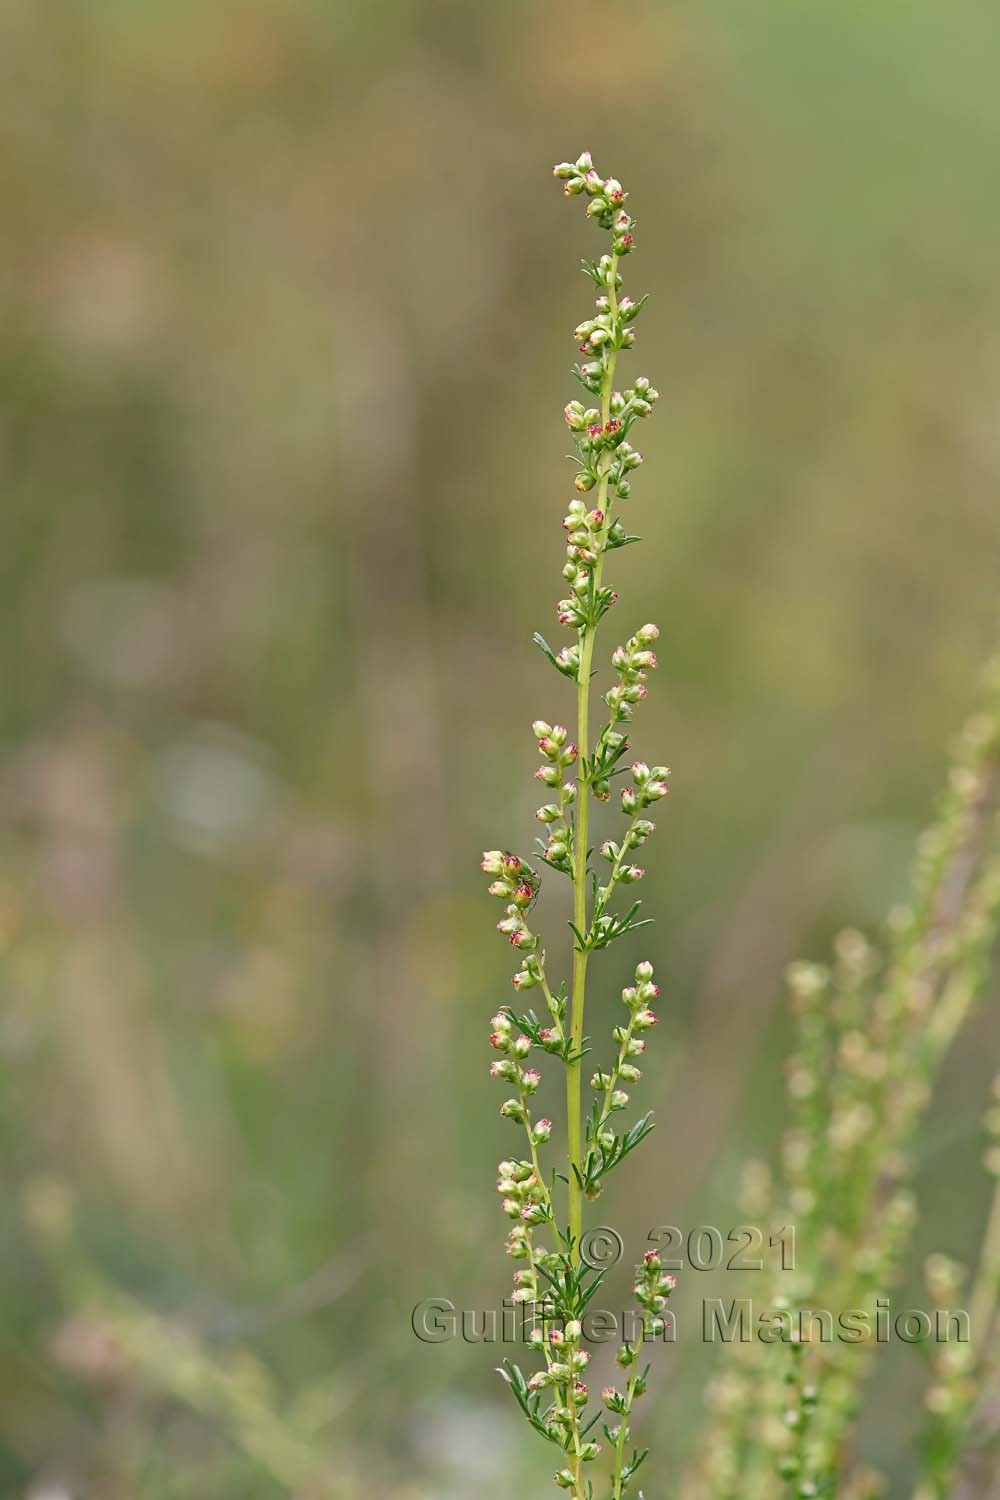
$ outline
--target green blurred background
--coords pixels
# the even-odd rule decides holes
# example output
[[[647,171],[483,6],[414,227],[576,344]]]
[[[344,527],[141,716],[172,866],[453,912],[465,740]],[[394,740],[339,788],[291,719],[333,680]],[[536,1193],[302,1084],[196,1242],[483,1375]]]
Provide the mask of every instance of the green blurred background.
[[[908,857],[993,635],[997,598],[1000,353],[1000,103],[997,17],[977,0],[710,1],[627,5],[303,0],[7,0],[0,11],[3,503],[0,524],[0,936],[4,982],[0,1119],[8,1188],[0,1240],[0,1495],[38,1500],[264,1500],[285,1494],[422,1500],[545,1494],[551,1462],[520,1429],[494,1371],[501,1351],[470,1343],[419,1344],[408,1320],[419,1297],[492,1307],[510,1284],[492,1168],[511,1143],[486,1076],[485,1021],[509,992],[510,962],[477,866],[480,848],[532,840],[533,717],[566,718],[570,691],[529,644],[560,591],[570,330],[590,304],[577,264],[598,236],[550,180],[550,163],[587,148],[630,189],[640,228],[628,289],[654,293],[629,372],[650,374],[662,392],[630,512],[647,544],[619,556],[620,632],[657,620],[661,669],[636,725],[635,748],[674,769],[643,892],[659,925],[602,961],[594,1028],[637,957],[652,956],[666,984],[647,1095],[661,1126],[599,1209],[636,1255],[651,1224],[736,1223],[739,1165],[781,1132],[782,969],[798,953],[822,954],[840,924],[872,927],[904,889]],[[985,1208],[975,1133],[1000,1029],[987,1004],[951,1058],[922,1148],[920,1249],[971,1255]],[[664,1444],[651,1496],[667,1495],[699,1414],[706,1352],[690,1339],[663,1358],[646,1433]],[[922,1379],[913,1356],[872,1391],[864,1445],[905,1494]]]

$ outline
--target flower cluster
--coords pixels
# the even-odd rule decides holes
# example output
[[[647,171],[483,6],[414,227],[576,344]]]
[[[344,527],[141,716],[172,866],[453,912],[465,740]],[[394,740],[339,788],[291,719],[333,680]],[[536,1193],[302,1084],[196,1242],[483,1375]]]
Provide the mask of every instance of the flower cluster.
[[[645,1253],[642,1263],[638,1269],[633,1290],[636,1300],[650,1316],[652,1333],[662,1331],[662,1315],[669,1296],[676,1286],[678,1280],[674,1275],[663,1270],[661,1258],[656,1250],[650,1250]]]
[[[643,762],[635,762],[631,768],[632,787],[623,787],[621,794],[622,811],[628,814],[633,814],[648,807],[668,794],[667,779],[670,773],[668,768],[660,766],[650,767]]]
[[[603,1180],[653,1129],[650,1115],[617,1129],[640,1073],[637,1063],[656,1018],[650,1004],[658,993],[651,964],[642,962],[622,994],[627,1019],[613,1026],[614,1061],[592,1075],[596,1097],[589,1112],[583,1109],[584,1009],[589,955],[634,930],[639,901],[615,911],[614,895],[643,877],[634,856],[655,829],[642,812],[666,794],[667,769],[638,762],[625,774],[628,739],[622,727],[645,692],[659,630],[644,624],[612,657],[613,680],[603,693],[608,717],[591,742],[588,715],[596,629],[619,599],[602,575],[609,553],[634,542],[617,512],[643,459],[630,439],[634,424],[650,417],[659,395],[646,376],[619,390],[615,378],[618,358],[633,347],[643,302],[622,294],[619,262],[634,246],[634,226],[620,182],[598,176],[587,153],[555,169],[570,196],[585,195],[589,217],[612,236],[608,251],[584,267],[597,291],[594,309],[573,331],[582,359],[573,370],[588,399],[569,401],[563,416],[575,442],[574,490],[562,520],[567,544],[557,619],[574,637],[556,652],[540,635],[534,638],[552,665],[576,686],[577,730],[540,718],[532,726],[541,762],[534,775],[547,792],[535,815],[545,834],[538,841],[540,861],[573,883],[573,947],[570,983],[550,984],[541,939],[528,924],[541,881],[520,856],[495,850],[483,856],[490,892],[506,904],[498,928],[522,954],[514,990],[540,990],[548,1015],[502,1009],[491,1022],[492,1077],[511,1088],[500,1113],[525,1133],[526,1159],[501,1162],[498,1185],[503,1211],[512,1224],[506,1248],[517,1264],[515,1301],[535,1304],[540,1325],[532,1341],[545,1363],[530,1379],[510,1360],[502,1370],[529,1425],[565,1454],[555,1482],[581,1500],[594,1493],[584,1468],[599,1457],[602,1446],[590,1435],[601,1414],[588,1415],[589,1393],[581,1378],[590,1356],[582,1346],[582,1314],[601,1279],[582,1256],[583,1204],[599,1194]],[[567,1154],[561,1170],[544,1171],[541,1158],[554,1127],[532,1113],[541,1073],[526,1062],[533,1048],[561,1063],[565,1081]],[[611,1486],[614,1500],[620,1500],[645,1455],[626,1454],[627,1416],[646,1382],[629,1350],[630,1375],[624,1394],[604,1396],[604,1407],[623,1417],[618,1427],[604,1430],[611,1447]],[[610,798],[613,777],[629,774],[621,803],[630,820],[624,836],[600,846],[610,868],[602,884],[591,866],[590,809]],[[671,1284],[654,1256],[641,1266],[635,1288],[645,1325],[654,1334]],[[556,1200],[559,1180],[567,1183],[564,1220]],[[539,1231],[556,1241],[540,1244]]]
[[[635,704],[643,700],[647,692],[647,673],[657,667],[657,657],[652,648],[660,635],[656,624],[647,623],[622,646],[616,647],[612,655],[612,663],[617,675],[617,682],[606,692],[604,700],[610,711],[611,725],[625,722],[631,717]]]
[[[489,893],[507,902],[504,918],[497,924],[497,930],[508,937],[511,944],[520,949],[535,949],[538,945],[538,939],[527,926],[524,914],[530,910],[538,894],[540,879],[534,870],[514,854],[496,850],[485,852],[480,866],[486,873],[496,877],[489,886]]]
[[[627,195],[618,179],[602,179],[594,169],[591,154],[585,151],[572,163],[566,162],[558,164],[553,168],[553,175],[565,181],[566,196],[586,195],[589,199],[587,213],[603,228],[613,232],[613,249],[616,256],[627,254],[634,246],[634,222],[624,207]]]
[[[574,486],[581,494],[593,490],[605,473],[611,488],[623,499],[630,493],[629,473],[642,465],[643,457],[627,440],[627,433],[634,419],[648,417],[660,395],[645,377],[640,377],[635,386],[623,392],[613,391],[609,404],[610,415],[605,422],[597,408],[585,408],[580,401],[571,401],[563,411],[567,424],[575,434],[580,463]],[[629,319],[637,315],[638,306],[624,298],[618,307],[617,320],[623,327],[619,348],[630,348],[635,340],[635,330],[623,326]],[[607,334],[610,338],[617,319],[609,312],[601,312],[596,320],[589,320],[573,331],[575,337],[588,328],[593,328],[590,338]],[[598,298],[598,305],[607,304],[608,298]],[[624,534],[611,545],[622,545]]]

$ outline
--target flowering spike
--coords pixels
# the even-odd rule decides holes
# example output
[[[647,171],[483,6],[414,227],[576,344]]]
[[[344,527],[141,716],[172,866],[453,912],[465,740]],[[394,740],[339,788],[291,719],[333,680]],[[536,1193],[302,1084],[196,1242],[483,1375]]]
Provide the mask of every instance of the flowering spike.
[[[555,1482],[582,1500],[593,1490],[583,1468],[599,1454],[598,1444],[584,1440],[598,1418],[585,1414],[591,1396],[580,1377],[588,1362],[580,1317],[584,1202],[600,1194],[603,1179],[652,1129],[648,1114],[620,1133],[617,1127],[641,1073],[633,1061],[647,1045],[639,1034],[654,1026],[652,965],[643,961],[622,993],[627,1018],[611,1031],[617,1050],[610,1065],[587,1074],[597,1095],[585,1124],[581,1095],[586,982],[590,955],[632,930],[640,903],[622,894],[645,874],[634,855],[655,830],[644,809],[666,794],[666,769],[636,759],[629,772],[627,723],[646,694],[648,676],[656,667],[657,626],[645,624],[612,653],[612,682],[602,688],[606,720],[592,733],[590,703],[596,633],[602,619],[618,602],[618,593],[603,580],[609,554],[632,541],[620,512],[643,457],[630,440],[634,423],[649,418],[658,395],[645,375],[620,390],[615,383],[619,360],[632,348],[645,299],[622,295],[621,259],[635,247],[635,225],[621,181],[597,172],[589,151],[552,169],[569,197],[581,196],[587,217],[607,235],[604,253],[584,266],[596,289],[594,308],[571,332],[582,359],[574,371],[586,394],[565,404],[562,416],[575,444],[573,490],[564,514],[565,558],[555,613],[571,642],[555,650],[538,634],[534,639],[552,665],[575,684],[577,730],[538,717],[531,725],[541,762],[534,773],[547,799],[534,814],[544,833],[537,841],[545,864],[572,882],[574,947],[570,983],[551,982],[541,939],[529,924],[541,884],[539,875],[517,855],[493,849],[482,857],[490,892],[505,903],[498,929],[523,955],[512,982],[516,991],[537,987],[548,1012],[542,1025],[534,1013],[494,1016],[489,1042],[497,1054],[490,1073],[517,1091],[501,1105],[501,1114],[524,1130],[526,1161],[502,1163],[498,1187],[505,1216],[512,1221],[507,1251],[520,1264],[513,1298],[522,1304],[539,1298],[542,1270],[550,1282],[546,1297],[547,1338],[534,1341],[545,1353],[545,1367],[527,1379],[508,1367],[523,1412],[535,1410],[537,1392],[550,1391],[552,1406],[532,1424],[559,1442],[568,1460]],[[542,1166],[542,1154],[554,1134],[553,1122],[532,1113],[541,1073],[521,1063],[533,1047],[562,1063],[566,1092],[567,1160],[558,1174]],[[626,1460],[627,1417],[646,1379],[629,1351],[625,1389],[606,1388],[600,1399],[622,1421],[612,1434],[613,1496],[620,1500],[632,1472]],[[615,779],[624,774],[622,805],[630,820],[624,834],[601,843],[603,885],[590,865],[590,805],[609,800]],[[661,1270],[646,1261],[636,1280],[636,1294],[648,1330],[653,1332],[670,1290]],[[557,1250],[537,1245],[537,1230],[557,1228]],[[568,1184],[564,1206],[554,1186],[559,1177]]]

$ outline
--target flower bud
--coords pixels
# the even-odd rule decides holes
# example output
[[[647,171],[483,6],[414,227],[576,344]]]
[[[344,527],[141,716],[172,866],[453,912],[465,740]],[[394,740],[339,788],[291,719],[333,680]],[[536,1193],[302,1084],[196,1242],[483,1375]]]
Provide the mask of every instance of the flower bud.
[[[503,1117],[511,1120],[517,1123],[523,1123],[525,1116],[523,1107],[518,1099],[509,1099],[502,1104],[500,1112]]]
[[[541,1119],[534,1125],[532,1133],[532,1138],[535,1144],[542,1144],[550,1139],[552,1128],[552,1122],[547,1119]]]
[[[641,983],[648,982],[652,979],[654,971],[653,966],[649,961],[642,961],[637,966],[635,972],[635,976],[637,983]]]

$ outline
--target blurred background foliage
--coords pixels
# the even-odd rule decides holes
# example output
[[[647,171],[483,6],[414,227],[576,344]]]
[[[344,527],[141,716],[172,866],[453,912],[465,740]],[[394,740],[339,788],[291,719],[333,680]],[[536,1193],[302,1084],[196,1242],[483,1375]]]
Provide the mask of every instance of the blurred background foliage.
[[[780,1132],[781,971],[848,922],[870,928],[904,889],[907,861],[995,628],[998,543],[1000,124],[995,16],[976,0],[551,4],[310,0],[7,0],[0,13],[3,507],[0,516],[0,934],[4,979],[0,1121],[9,1187],[0,1237],[0,1494],[38,1500],[384,1495],[396,1500],[545,1493],[549,1465],[523,1441],[483,1345],[420,1345],[408,1320],[421,1296],[492,1307],[509,1284],[492,1165],[509,1146],[486,1075],[485,1019],[508,994],[508,962],[476,864],[481,847],[531,840],[533,717],[569,714],[568,691],[529,644],[559,593],[571,328],[589,302],[575,267],[594,235],[549,179],[550,163],[587,147],[631,189],[640,224],[629,289],[655,293],[632,366],[663,391],[631,511],[648,544],[621,555],[622,632],[651,617],[664,629],[656,689],[637,722],[636,748],[673,766],[674,790],[643,892],[659,923],[636,949],[669,978],[648,1090],[660,1129],[600,1213],[626,1231],[631,1260],[652,1224],[735,1223],[739,1164]],[[921,1149],[921,1244],[969,1257],[985,1211],[976,1130],[1000,1027],[988,1003],[953,1055]],[[676,1469],[690,1447],[707,1355],[694,1337],[703,1278],[688,1276],[652,1419]],[[863,1443],[905,1489],[922,1379],[915,1359],[892,1355],[871,1399]],[[623,981],[606,959],[604,1004]],[[534,482],[511,482],[513,452]]]

